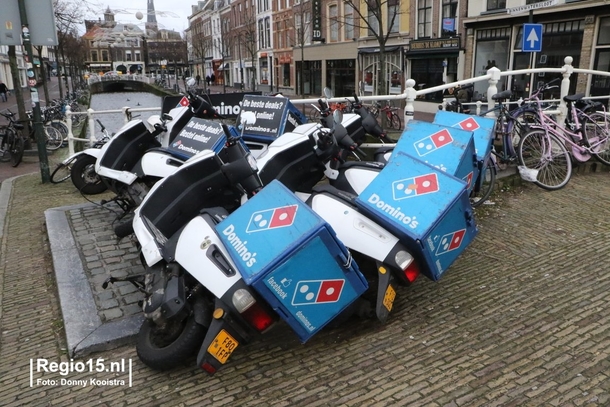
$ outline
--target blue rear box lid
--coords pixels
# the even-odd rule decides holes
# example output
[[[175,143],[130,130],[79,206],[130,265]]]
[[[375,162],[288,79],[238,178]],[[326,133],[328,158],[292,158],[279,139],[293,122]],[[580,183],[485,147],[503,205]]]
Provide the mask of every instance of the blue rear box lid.
[[[472,131],[474,136],[474,142],[476,154],[479,161],[483,161],[490,153],[494,135],[494,127],[497,119],[452,112],[444,111],[437,111],[433,122],[442,125],[458,128],[465,130]]]
[[[407,125],[398,142],[394,151],[401,151],[422,161],[465,181],[469,190],[473,184],[472,182],[478,175],[478,168],[472,132],[446,126],[420,121],[410,121]]]

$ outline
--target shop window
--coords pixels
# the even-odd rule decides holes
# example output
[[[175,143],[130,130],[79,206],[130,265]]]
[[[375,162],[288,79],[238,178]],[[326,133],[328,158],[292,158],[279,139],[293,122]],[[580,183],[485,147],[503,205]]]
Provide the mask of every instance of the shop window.
[[[487,10],[489,11],[494,10],[505,9],[506,7],[506,0],[487,0]]]

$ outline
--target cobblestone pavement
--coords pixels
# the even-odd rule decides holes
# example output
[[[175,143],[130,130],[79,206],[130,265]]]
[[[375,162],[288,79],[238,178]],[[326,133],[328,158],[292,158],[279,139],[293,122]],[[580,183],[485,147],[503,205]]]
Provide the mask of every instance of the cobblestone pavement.
[[[0,406],[100,405],[105,406],[199,405],[282,406],[395,406],[610,406],[610,319],[608,315],[610,283],[606,259],[610,246],[610,206],[606,204],[610,191],[610,176],[606,169],[601,173],[576,174],[564,190],[549,193],[529,184],[500,193],[491,204],[476,210],[480,234],[439,283],[420,278],[412,287],[399,290],[394,312],[385,326],[371,321],[350,320],[340,328],[324,330],[303,346],[286,326],[280,326],[252,344],[240,346],[227,365],[211,378],[189,362],[184,367],[163,373],[150,370],[139,361],[132,345],[88,355],[68,373],[38,371],[43,362],[68,362],[43,213],[44,209],[85,202],[69,183],[42,186],[36,174],[15,179],[0,250]],[[132,365],[131,387],[126,369]]]

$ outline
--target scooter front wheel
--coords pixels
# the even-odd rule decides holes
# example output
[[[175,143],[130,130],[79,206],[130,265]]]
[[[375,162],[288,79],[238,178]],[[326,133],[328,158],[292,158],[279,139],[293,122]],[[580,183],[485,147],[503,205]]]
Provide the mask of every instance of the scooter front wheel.
[[[164,329],[160,328],[150,320],[146,320],[141,327],[137,337],[136,348],[138,356],[142,362],[153,369],[161,371],[168,370],[181,365],[190,357],[199,350],[204,339],[206,331],[205,327],[198,324],[193,315],[182,321],[169,322]]]
[[[75,161],[72,166],[70,175],[73,183],[78,190],[84,194],[92,195],[99,194],[106,191],[107,187],[95,171],[95,166],[96,158],[82,153]]]

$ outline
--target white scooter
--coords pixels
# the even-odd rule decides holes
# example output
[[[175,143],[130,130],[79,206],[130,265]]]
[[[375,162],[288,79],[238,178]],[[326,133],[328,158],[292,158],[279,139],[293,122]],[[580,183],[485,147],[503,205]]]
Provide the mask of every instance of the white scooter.
[[[214,227],[242,204],[244,196],[253,196],[264,184],[263,176],[270,179],[272,172],[285,185],[297,185],[308,177],[295,173],[298,168],[307,168],[309,163],[330,161],[341,151],[333,135],[318,124],[308,124],[272,143],[265,155],[256,163],[240,143],[228,136],[229,146],[218,154],[210,151],[202,152],[184,164],[175,172],[156,184],[135,212],[133,227],[142,249],[142,255],[146,269],[145,276],[129,279],[146,294],[144,310],[147,319],[139,333],[136,347],[139,357],[150,367],[163,370],[174,367],[199,348],[197,364],[211,375],[225,363],[238,345],[249,341],[254,335],[267,331],[278,318],[277,313],[244,281]],[[327,186],[312,194],[300,195],[333,229],[354,255],[375,267],[363,271],[373,288],[346,311],[375,316],[384,321],[390,312],[398,284],[409,285],[420,273],[413,258],[397,237],[358,211],[349,195]],[[296,157],[304,152],[304,158],[296,163],[281,156]],[[309,177],[318,176],[319,172],[309,172]],[[248,120],[248,114],[243,114],[241,119]]]

